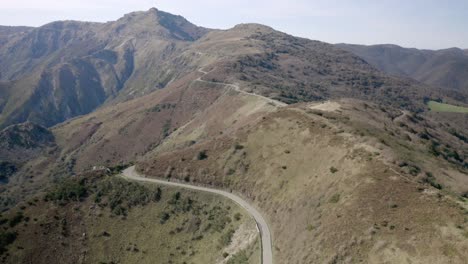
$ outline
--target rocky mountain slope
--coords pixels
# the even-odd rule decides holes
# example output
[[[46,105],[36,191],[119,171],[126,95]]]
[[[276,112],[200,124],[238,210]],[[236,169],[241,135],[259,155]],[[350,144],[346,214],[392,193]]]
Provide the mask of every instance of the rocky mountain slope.
[[[243,83],[246,89],[289,103],[330,98],[351,97],[382,102],[418,111],[424,111],[423,97],[440,98],[449,97],[461,99],[455,96],[447,95],[408,79],[395,78],[385,75],[358,57],[326,43],[294,37],[257,24],[243,24],[228,30],[211,30],[195,26],[181,17],[173,15],[154,9],[144,12],[131,13],[116,21],[105,23],[90,23],[71,21],[54,22],[38,28],[24,28],[13,30],[6,43],[0,46],[0,65],[1,81],[0,92],[3,96],[0,102],[0,127],[30,121],[46,126],[51,126],[76,116],[89,113],[103,104],[111,104],[144,95],[165,87],[172,82],[204,66],[210,66],[207,70],[214,69],[210,77],[219,80]]]
[[[465,50],[454,48],[442,50],[423,50],[404,48],[394,45],[379,45],[369,46],[357,45],[339,44],[337,46],[358,55],[378,69],[390,74],[400,76],[410,77],[426,84],[443,89],[448,89],[464,94],[468,94],[468,56]]]
[[[8,84],[2,85],[2,94],[6,94],[1,103],[0,127],[4,127],[8,125],[29,120],[46,126],[50,126],[75,116],[91,112],[106,101],[121,95],[122,97],[133,96],[164,87],[178,72],[177,67],[164,68],[164,63],[169,56],[184,46],[205,34],[208,30],[194,26],[181,17],[153,9],[146,12],[137,12],[129,14],[117,21],[106,23],[90,23],[71,21],[54,22],[38,28],[24,30],[8,37],[8,41],[0,46],[0,79]]]

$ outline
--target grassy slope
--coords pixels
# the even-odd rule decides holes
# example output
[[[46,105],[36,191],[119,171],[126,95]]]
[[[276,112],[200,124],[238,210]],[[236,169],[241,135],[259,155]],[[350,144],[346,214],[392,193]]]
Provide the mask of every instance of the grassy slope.
[[[448,104],[436,102],[435,101],[431,101],[427,103],[431,111],[438,112],[442,112],[461,113],[468,113],[468,108],[466,107],[462,107]]]
[[[230,253],[228,259],[233,255],[247,252],[247,262],[239,263],[259,263],[259,247],[255,222],[239,207],[231,202],[213,195],[187,191],[171,188],[161,187],[161,198],[158,202],[153,195],[158,191],[155,185],[142,185],[110,176],[105,176],[93,182],[84,184],[87,194],[79,201],[58,199],[57,193],[63,194],[63,188],[55,191],[55,196],[49,197],[49,201],[35,200],[3,214],[3,219],[12,219],[17,211],[23,211],[24,218],[15,227],[10,227],[8,221],[2,225],[5,230],[17,232],[18,236],[15,242],[8,247],[8,252],[2,255],[4,263],[26,263],[33,258],[35,263],[215,263],[224,259],[223,252]],[[70,194],[79,187],[68,187],[66,193]],[[162,220],[165,213],[169,216],[167,220]],[[235,247],[241,240],[244,244]]]
[[[237,120],[236,125],[243,121],[236,113],[227,116],[214,108],[204,122],[193,120],[191,124],[172,136],[166,145],[160,146],[163,150],[138,165],[146,174],[161,177],[169,176],[164,168],[172,167],[170,176],[182,178],[188,173],[194,181],[231,188],[238,191],[258,205],[269,219],[272,228],[275,260],[280,263],[339,263],[343,262],[386,263],[463,263],[467,246],[466,201],[459,206],[448,193],[468,186],[457,161],[444,153],[454,152],[438,146],[440,154],[436,157],[427,150],[431,140],[450,142],[451,146],[464,145],[454,136],[442,134],[441,130],[425,119],[408,116],[397,110],[383,109],[368,104],[344,101],[335,112],[329,103],[319,107],[329,110],[308,109],[308,105],[291,106],[255,117],[256,123],[248,123],[234,135],[225,133],[210,136],[209,132],[222,130],[215,118],[217,112],[227,127],[232,127],[231,119]],[[447,191],[439,191],[430,185],[431,180],[445,183]],[[197,140],[196,144],[189,147],[181,147],[187,138]],[[203,150],[208,158],[201,160],[193,159]],[[187,137],[197,130],[198,138]],[[431,135],[423,135],[425,127]],[[171,154],[170,145],[177,147]],[[431,172],[434,177],[428,177],[425,172]],[[427,240],[434,241],[428,246]]]

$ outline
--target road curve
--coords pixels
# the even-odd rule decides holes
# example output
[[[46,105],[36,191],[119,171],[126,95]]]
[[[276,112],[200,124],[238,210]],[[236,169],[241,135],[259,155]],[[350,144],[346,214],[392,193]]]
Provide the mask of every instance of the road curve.
[[[252,93],[247,92],[241,89],[240,88],[237,84],[233,84],[220,82],[207,81],[202,79],[202,77],[198,77],[195,81],[212,84],[221,85],[232,88],[239,93],[260,98],[269,102],[276,106],[285,106],[288,104],[273,99],[268,97],[263,96],[258,94]],[[204,76],[208,74],[209,72],[204,71],[202,67],[197,71],[204,74]]]
[[[258,228],[260,232],[262,253],[262,264],[273,264],[273,257],[272,250],[271,235],[270,230],[266,221],[263,217],[254,207],[244,200],[238,196],[229,192],[221,190],[180,183],[175,182],[171,182],[152,178],[147,178],[139,173],[135,170],[135,166],[131,166],[122,172],[122,177],[132,180],[159,184],[184,188],[199,191],[207,192],[223,196],[232,200],[238,204],[246,210],[255,219]]]

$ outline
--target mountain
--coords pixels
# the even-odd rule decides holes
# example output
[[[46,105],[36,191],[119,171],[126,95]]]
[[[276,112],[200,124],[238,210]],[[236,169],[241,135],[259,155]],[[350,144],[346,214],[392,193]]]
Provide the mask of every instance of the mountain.
[[[28,28],[8,39],[6,43],[0,46],[0,75],[3,82],[2,92],[5,96],[1,103],[0,127],[29,120],[46,126],[50,126],[75,116],[91,112],[105,102],[119,96],[123,97],[134,96],[164,87],[178,72],[176,68],[166,69],[164,63],[169,56],[196,39],[205,34],[208,30],[194,26],[180,16],[176,16],[154,9],[144,12],[137,12],[129,14],[115,22],[103,23],[90,23],[71,21],[54,22],[35,29]]]
[[[366,46],[360,45],[338,44],[337,46],[354,53],[362,58],[374,66],[378,69],[390,74],[398,76],[410,77],[426,84],[443,89],[448,89],[467,94],[468,92],[468,55],[466,50],[455,48],[440,50],[423,50],[404,48],[394,45],[380,45]]]
[[[229,79],[244,85],[248,90],[290,103],[331,98],[352,97],[401,106],[418,111],[425,111],[424,98],[452,98],[463,102],[464,98],[442,93],[409,79],[391,77],[377,70],[359,57],[327,43],[294,37],[265,26],[254,24],[242,24],[228,30],[213,30],[195,26],[183,18],[154,9],[131,13],[116,21],[105,23],[95,23],[71,21],[54,22],[38,28],[27,28],[19,30],[0,49],[1,93],[5,95],[0,102],[0,127],[28,121],[49,127],[73,117],[89,113],[104,104],[112,104],[144,95],[161,88],[199,68],[218,66],[210,75],[221,81]]]
[[[274,263],[464,263],[467,257],[468,135],[455,121],[436,119],[424,104],[427,99],[457,100],[432,87],[406,77],[391,76],[377,69],[360,57],[331,44],[295,37],[258,24],[242,24],[226,30],[212,30],[196,27],[182,18],[153,9],[146,12],[136,12],[114,22],[103,23],[58,22],[58,28],[74,26],[70,34],[86,41],[64,42],[63,31],[55,44],[41,50],[42,57],[6,71],[0,86],[4,124],[30,120],[40,123],[25,122],[6,127],[1,134],[2,147],[15,142],[14,154],[5,147],[0,149],[8,163],[0,164],[8,179],[0,188],[1,232],[0,256],[5,263],[28,263],[32,259],[39,263],[61,262],[152,263],[159,260],[210,263],[258,263],[258,243],[254,242],[257,234],[245,214],[237,215],[238,208],[222,199],[186,190],[138,184],[117,176],[129,163],[147,177],[181,182],[229,191],[242,197],[262,213],[272,232]],[[28,152],[31,148],[38,151],[13,168],[11,158]],[[36,80],[38,71],[42,89],[33,89],[23,105],[18,103]],[[109,71],[118,77],[105,79]],[[121,79],[126,80],[122,87],[115,88]],[[92,97],[81,100],[82,93]],[[19,106],[12,111],[13,101]],[[108,38],[108,42],[94,41]]]
[[[12,26],[0,26],[0,48],[12,39],[18,37],[18,35],[22,35],[32,30],[33,29],[32,27]]]

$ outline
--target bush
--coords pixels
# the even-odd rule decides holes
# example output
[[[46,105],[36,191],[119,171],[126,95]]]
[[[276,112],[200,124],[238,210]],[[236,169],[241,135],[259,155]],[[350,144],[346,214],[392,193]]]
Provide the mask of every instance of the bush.
[[[79,181],[68,179],[58,184],[55,188],[46,195],[46,200],[58,201],[59,202],[79,201],[87,195],[87,190],[84,184],[84,179]]]
[[[340,194],[335,194],[330,198],[329,202],[332,203],[338,203],[340,199]]]
[[[165,224],[170,218],[170,217],[169,213],[165,212],[164,212],[160,214],[159,219],[160,217],[160,222],[161,224]]]
[[[249,259],[245,250],[243,250],[235,255],[227,261],[227,264],[245,264],[249,263]]]
[[[338,172],[338,169],[332,166],[331,168],[330,166],[330,172],[334,174],[334,173]]]
[[[240,221],[242,217],[242,214],[238,213],[237,212],[234,216],[234,218],[236,221]]]
[[[440,190],[444,188],[443,187],[441,184],[437,183],[435,178],[432,173],[428,172],[426,172],[426,176],[423,180],[423,182],[430,184],[433,187]]]
[[[237,143],[234,145],[234,149],[237,150],[241,150],[245,147],[244,146],[238,143]]]
[[[14,232],[0,232],[0,254],[2,254],[6,252],[7,251],[6,247],[10,244],[14,242],[16,240],[17,234]]]
[[[206,150],[202,150],[204,151],[200,151],[197,155],[197,160],[204,160],[208,158],[207,153],[206,155]]]
[[[16,226],[18,224],[23,221],[24,215],[20,212],[18,212],[13,218],[9,220],[9,226],[12,227]]]
[[[155,191],[153,199],[156,203],[157,202],[161,200],[162,192],[161,188],[159,186],[156,190],[156,193]]]
[[[232,241],[232,238],[235,232],[235,230],[234,229],[230,229],[220,237],[219,243],[222,248],[229,245]]]

